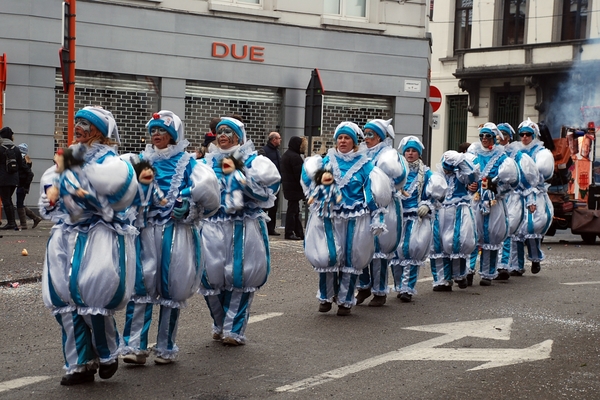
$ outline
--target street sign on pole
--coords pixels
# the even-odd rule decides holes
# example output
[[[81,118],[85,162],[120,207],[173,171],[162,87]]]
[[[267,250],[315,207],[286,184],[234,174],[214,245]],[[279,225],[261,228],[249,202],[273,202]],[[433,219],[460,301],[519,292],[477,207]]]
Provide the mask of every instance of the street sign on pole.
[[[437,87],[433,86],[430,86],[429,99],[432,109],[433,112],[435,112],[440,108],[442,100],[442,95],[440,91]]]

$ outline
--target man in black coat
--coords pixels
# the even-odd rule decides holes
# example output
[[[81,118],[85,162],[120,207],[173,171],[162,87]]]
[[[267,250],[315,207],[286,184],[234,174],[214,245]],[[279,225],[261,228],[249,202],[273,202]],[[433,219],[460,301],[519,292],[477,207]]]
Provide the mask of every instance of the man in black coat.
[[[275,165],[278,171],[281,172],[280,170],[281,156],[278,149],[281,143],[281,135],[277,132],[270,132],[267,143],[259,152],[259,154],[263,155],[270,159]],[[274,236],[279,236],[280,234],[276,232],[276,222],[279,199],[279,193],[278,193],[275,200],[274,206],[265,210],[271,220],[267,224],[268,234]]]
[[[15,210],[12,199],[12,196],[19,183],[19,171],[26,169],[26,165],[19,150],[15,145],[13,141],[13,132],[10,127],[5,127],[0,130],[0,197],[8,223],[0,229],[6,230],[8,229],[19,230],[15,220]],[[14,172],[7,171],[7,159],[12,159],[16,160],[18,170]]]
[[[288,145],[288,149],[283,155],[281,159],[281,170],[283,193],[285,198],[288,202],[285,226],[285,238],[291,240],[302,240],[304,237],[304,232],[300,216],[300,209],[299,204],[300,200],[304,200],[304,195],[300,181],[303,163],[304,161],[302,157],[306,149],[306,140],[295,136],[290,138]]]

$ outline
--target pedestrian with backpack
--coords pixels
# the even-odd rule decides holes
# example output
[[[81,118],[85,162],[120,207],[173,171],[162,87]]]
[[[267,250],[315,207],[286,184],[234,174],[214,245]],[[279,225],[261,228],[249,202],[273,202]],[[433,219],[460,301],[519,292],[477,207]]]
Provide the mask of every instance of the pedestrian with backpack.
[[[18,148],[14,145],[13,138],[14,134],[10,127],[5,127],[0,130],[0,196],[8,224],[0,228],[3,230],[17,230],[19,229],[15,222],[15,208],[12,201],[12,196],[19,183],[19,170],[27,168]]]
[[[27,217],[31,218],[34,222],[33,223],[32,229],[37,227],[37,225],[41,222],[42,218],[34,213],[34,212],[24,205],[25,198],[29,192],[30,186],[34,176],[32,169],[32,162],[28,155],[28,146],[26,143],[22,143],[17,146],[24,160],[25,168],[19,171],[19,183],[16,190],[17,196],[17,213],[19,217],[21,230],[27,229]]]

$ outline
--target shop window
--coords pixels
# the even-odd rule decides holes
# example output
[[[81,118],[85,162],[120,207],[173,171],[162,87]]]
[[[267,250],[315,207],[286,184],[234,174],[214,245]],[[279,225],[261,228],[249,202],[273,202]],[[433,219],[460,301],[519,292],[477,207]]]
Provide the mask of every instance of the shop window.
[[[455,29],[454,46],[455,50],[464,49],[469,49],[471,46],[472,18],[473,0],[456,0],[455,17]]]
[[[510,45],[523,44],[524,42],[527,5],[527,0],[505,0],[503,12],[503,24],[502,45]]]
[[[563,0],[562,21],[561,40],[567,40],[582,39],[586,38],[588,10],[588,0]]]
[[[367,0],[324,0],[324,14],[330,16],[338,16],[344,18],[356,19],[357,18],[362,19],[367,18]]]

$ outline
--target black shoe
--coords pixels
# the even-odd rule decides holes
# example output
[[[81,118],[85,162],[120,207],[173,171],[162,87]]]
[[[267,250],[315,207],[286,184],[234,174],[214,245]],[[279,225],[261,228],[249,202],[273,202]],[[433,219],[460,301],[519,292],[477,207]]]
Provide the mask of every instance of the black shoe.
[[[60,384],[65,386],[69,386],[93,382],[96,370],[90,370],[82,372],[77,372],[72,374],[68,374],[62,377]]]
[[[274,231],[273,232],[269,232],[268,235],[271,236],[280,236],[280,233],[278,233]]]
[[[532,262],[531,270],[532,274],[536,274],[540,272],[541,269],[540,262]]]
[[[456,280],[456,282],[459,288],[462,289],[466,289],[468,285],[468,282],[466,278],[461,280]]]
[[[513,276],[522,276],[524,272],[520,270],[512,270],[511,272],[510,270],[510,275]]]
[[[433,291],[438,292],[448,292],[452,291],[452,286],[448,285],[437,285],[433,287]]]
[[[118,359],[116,359],[114,363],[108,364],[100,364],[99,369],[99,377],[102,379],[108,379],[112,377],[116,372],[118,369]]]
[[[324,302],[326,303],[320,303],[319,306],[318,311],[321,312],[326,312],[330,311],[332,307],[332,303],[328,302]]]
[[[304,239],[297,236],[294,234],[290,235],[292,236],[286,236],[285,239],[290,240],[302,240]]]
[[[401,301],[402,302],[406,303],[411,302],[412,296],[411,294],[407,293],[402,293],[397,296]]]
[[[482,278],[479,283],[481,287],[482,286],[491,286],[492,284],[492,283],[491,279]]]
[[[473,282],[473,280],[474,274],[467,274],[466,281],[467,279],[467,284],[468,286],[472,286]]]
[[[348,307],[341,305],[338,307],[337,315],[340,316],[347,316],[351,314],[351,307]]]
[[[510,277],[510,275],[507,269],[498,269],[498,276],[494,279],[497,280],[508,280]]]
[[[0,230],[19,230],[18,226],[14,224],[10,225],[11,224],[8,224],[1,227],[0,226]]]
[[[356,296],[356,305],[362,304],[365,300],[371,296],[371,290],[369,289],[358,289],[358,292]]]

